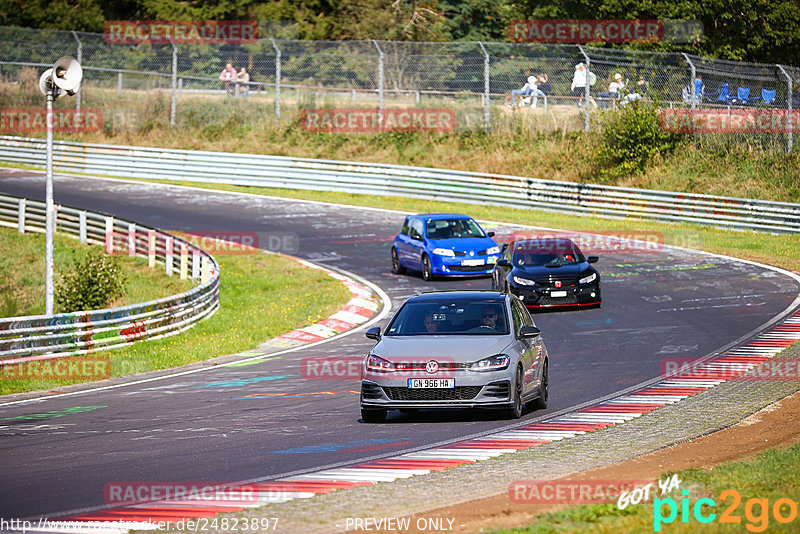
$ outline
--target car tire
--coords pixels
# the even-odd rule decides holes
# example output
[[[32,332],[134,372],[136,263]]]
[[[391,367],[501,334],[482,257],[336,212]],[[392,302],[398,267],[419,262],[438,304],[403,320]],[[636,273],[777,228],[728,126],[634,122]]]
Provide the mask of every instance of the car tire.
[[[523,389],[523,374],[522,367],[518,367],[516,372],[515,379],[513,386],[512,403],[508,410],[508,418],[513,419],[519,419],[524,412],[525,404],[522,399]]]
[[[394,246],[391,250],[392,268],[392,272],[395,274],[405,274],[406,270],[400,263],[398,254],[397,250]]]
[[[433,281],[434,277],[430,263],[430,261],[427,254],[423,254],[422,259],[422,278],[426,281]]]
[[[384,423],[386,419],[387,414],[387,410],[383,409],[371,410],[366,409],[362,409],[361,414],[362,418],[365,423]]]
[[[537,410],[545,409],[547,408],[549,392],[549,382],[548,363],[546,359],[543,364],[542,375],[540,390],[540,394],[534,403],[534,408]]]

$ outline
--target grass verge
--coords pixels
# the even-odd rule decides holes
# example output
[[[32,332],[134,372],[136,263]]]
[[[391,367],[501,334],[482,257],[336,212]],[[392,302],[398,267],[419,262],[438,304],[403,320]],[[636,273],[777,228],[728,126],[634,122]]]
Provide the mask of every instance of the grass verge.
[[[351,298],[351,292],[338,281],[319,271],[305,267],[289,259],[256,251],[254,254],[217,256],[221,268],[220,295],[220,307],[215,315],[182,334],[162,339],[133,344],[127,347],[98,353],[98,357],[110,357],[112,376],[122,376],[179,366],[252,348],[258,344],[292,329],[309,324],[332,314]],[[83,382],[87,380],[6,380],[0,380],[0,395],[44,389]],[[161,292],[174,282],[159,272],[148,282],[142,282],[143,287],[158,287]],[[11,256],[4,255],[5,261],[17,263],[17,253]],[[148,299],[138,297],[143,293],[136,293],[135,302]],[[69,250],[61,250],[62,257],[69,254]]]
[[[797,497],[800,493],[800,443],[785,449],[770,449],[752,459],[724,463],[708,469],[691,469],[678,472],[681,490],[689,490],[687,495],[675,490],[665,496],[655,493],[662,502],[653,499],[647,504],[629,505],[621,511],[615,503],[575,506],[535,516],[528,526],[506,530],[492,530],[491,534],[536,534],[568,532],[667,532],[680,534],[698,532],[795,532],[799,530]],[[670,522],[671,510],[670,499],[674,501],[675,516]],[[698,514],[702,517],[714,519],[705,523],[698,521]],[[700,507],[695,507],[700,499],[711,499],[702,502]],[[685,507],[687,515],[682,515]]]
[[[45,236],[41,234],[20,234],[13,229],[0,227],[0,317],[40,315],[45,313]],[[156,299],[189,290],[194,285],[191,281],[165,276],[162,269],[149,269],[146,258],[116,256],[127,278],[123,296],[111,303],[111,308]],[[56,234],[54,240],[55,281],[60,275],[73,269],[74,262],[84,260],[90,247],[64,235]],[[56,312],[64,311],[56,308]]]

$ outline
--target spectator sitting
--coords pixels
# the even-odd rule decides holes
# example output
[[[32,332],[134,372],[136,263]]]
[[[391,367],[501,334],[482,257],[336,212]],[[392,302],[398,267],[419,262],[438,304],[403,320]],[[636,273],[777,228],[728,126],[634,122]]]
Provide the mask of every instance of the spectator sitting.
[[[518,95],[523,96],[529,96],[536,87],[536,78],[530,74],[527,79],[526,83],[521,89],[517,90],[512,90],[511,101],[511,107],[514,107],[516,103],[515,97]],[[520,98],[520,103],[522,100]]]
[[[546,102],[547,94],[551,91],[551,87],[548,81],[547,74],[543,74],[536,77],[536,88],[532,92],[533,97],[531,105],[531,108],[537,108],[538,98],[540,96],[545,98],[545,108],[546,106]]]
[[[225,69],[220,73],[219,80],[224,82],[225,86],[226,92],[229,96],[233,96],[235,91],[235,84],[237,76],[237,72],[231,63],[227,63]]]
[[[602,92],[598,93],[598,97],[606,100],[600,102],[601,107],[610,107],[608,99],[619,100],[621,94],[625,87],[625,84],[620,73],[616,73],[613,81],[609,84],[607,92]]]
[[[250,76],[244,67],[238,72],[236,77],[237,89],[239,95],[241,96],[243,100],[247,100],[249,93],[249,86]]]
[[[625,95],[620,102],[620,105],[624,107],[626,105],[631,102],[642,100],[646,96],[648,92],[647,83],[641,75],[635,87],[632,92],[630,92]]]

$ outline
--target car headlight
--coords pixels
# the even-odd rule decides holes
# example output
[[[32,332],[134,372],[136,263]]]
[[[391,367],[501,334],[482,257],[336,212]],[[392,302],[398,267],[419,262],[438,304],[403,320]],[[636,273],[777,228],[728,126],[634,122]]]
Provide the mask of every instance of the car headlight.
[[[520,285],[528,286],[532,286],[536,285],[536,281],[528,279],[519,277],[517,276],[512,276],[512,280],[516,283]]]
[[[372,354],[370,354],[367,359],[366,365],[367,371],[378,372],[391,372],[395,370],[395,366],[393,363]]]
[[[592,282],[596,280],[597,276],[597,273],[593,273],[590,275],[580,279],[579,282],[581,284],[587,284]]]
[[[488,255],[495,254],[499,254],[500,250],[499,246],[495,246],[490,248],[489,247],[486,251],[487,256]]]
[[[438,255],[451,257],[455,257],[455,253],[454,251],[450,249],[440,248],[436,248],[431,252]]]
[[[469,370],[474,371],[491,371],[502,370],[508,368],[510,361],[509,355],[499,354],[475,362],[470,365]]]

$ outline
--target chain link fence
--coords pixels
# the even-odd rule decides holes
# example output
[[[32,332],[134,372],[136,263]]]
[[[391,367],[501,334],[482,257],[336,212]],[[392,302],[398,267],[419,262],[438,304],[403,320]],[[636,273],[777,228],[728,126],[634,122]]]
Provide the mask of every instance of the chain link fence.
[[[147,131],[159,125],[202,127],[210,134],[243,123],[291,124],[307,108],[372,108],[382,113],[389,108],[446,108],[455,112],[457,129],[497,128],[522,121],[542,130],[588,130],[602,123],[603,112],[639,99],[655,101],[663,109],[718,111],[721,115],[762,110],[790,112],[800,106],[800,69],[795,67],[716,60],[680,53],[660,53],[573,45],[485,42],[312,41],[285,39],[263,39],[244,44],[171,45],[142,43],[137,45],[109,44],[102,34],[7,27],[0,27],[0,99],[6,108],[41,107],[44,101],[38,90],[38,75],[62,55],[73,55],[83,64],[84,78],[77,98],[57,100],[56,108],[93,108],[102,111],[102,128],[108,132]],[[789,119],[778,130],[725,133],[692,129],[698,144],[744,143],[769,149],[792,150],[796,125]],[[512,91],[521,89],[529,75],[540,77],[537,82],[544,95],[512,100]],[[249,74],[249,82],[226,85],[219,77],[228,62]],[[590,82],[573,91],[576,70],[581,62],[588,67]],[[621,92],[609,91],[618,73],[627,87]]]

